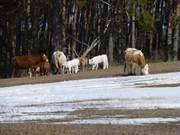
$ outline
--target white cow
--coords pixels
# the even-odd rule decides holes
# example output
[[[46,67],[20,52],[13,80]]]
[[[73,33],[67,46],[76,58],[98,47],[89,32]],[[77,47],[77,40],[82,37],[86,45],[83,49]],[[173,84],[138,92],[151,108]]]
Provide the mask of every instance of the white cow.
[[[135,48],[127,48],[125,51],[125,61],[124,70],[125,72],[127,67],[128,74],[136,74],[136,71],[137,67],[140,68],[141,74],[145,75],[149,74],[149,67],[147,63],[146,65],[144,54],[143,55],[142,51],[138,50]]]
[[[57,71],[60,72],[60,70],[62,70],[62,74],[64,74],[64,66],[63,66],[67,61],[67,59],[65,55],[62,51],[55,51],[52,56],[52,63],[54,64]]]
[[[74,60],[67,61],[64,65],[65,69],[69,69],[68,70],[70,74],[73,73],[77,73],[79,70],[79,66],[80,64],[79,59],[72,59]]]
[[[101,64],[103,64],[103,69],[108,69],[109,64],[108,63],[108,59],[106,54],[101,55],[97,56],[96,56],[90,59],[89,60],[89,65],[92,65],[92,70],[96,69],[97,70],[99,66],[99,64],[103,63]]]

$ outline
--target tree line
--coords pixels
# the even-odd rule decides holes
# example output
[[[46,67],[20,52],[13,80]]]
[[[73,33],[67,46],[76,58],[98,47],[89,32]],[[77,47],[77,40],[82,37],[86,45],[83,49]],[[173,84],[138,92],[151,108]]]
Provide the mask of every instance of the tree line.
[[[90,57],[105,53],[107,54],[111,64],[116,63],[122,63],[124,60],[124,50],[128,47],[134,47],[143,51],[147,59],[151,61],[155,61],[160,60],[160,61],[177,60],[180,58],[179,43],[179,25],[180,19],[178,9],[179,0],[0,0],[0,77],[9,77],[11,72],[11,58],[17,55],[46,54],[50,60],[52,53],[56,50],[60,50],[64,52],[69,60],[83,55]]]

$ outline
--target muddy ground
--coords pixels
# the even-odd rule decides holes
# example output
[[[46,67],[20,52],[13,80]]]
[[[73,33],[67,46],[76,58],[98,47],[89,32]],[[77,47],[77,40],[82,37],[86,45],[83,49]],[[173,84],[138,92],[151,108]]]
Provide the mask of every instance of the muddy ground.
[[[29,122],[27,123],[10,123],[12,124],[4,123],[0,123],[0,135],[180,135],[180,125],[177,123],[168,123],[156,124],[134,125],[113,125],[109,124],[103,125],[82,125],[78,124],[74,125],[69,124],[67,125],[60,125],[38,124]],[[127,75],[123,71],[123,65],[114,65],[107,70],[103,70],[93,71],[89,70],[85,72],[81,72],[77,74],[72,75],[68,74],[63,75],[54,75],[35,77],[31,78],[25,77],[20,78],[0,79],[0,87],[12,86],[17,85],[25,84],[44,83],[57,82],[62,81],[82,79],[93,78],[108,77],[119,76],[123,76]],[[175,117],[179,117],[180,113],[180,110],[165,109],[163,110],[132,110],[96,110],[90,109],[92,110],[86,110],[76,111],[72,113],[77,114],[83,117],[88,116],[100,115],[104,116],[109,115],[122,115],[126,114],[132,118],[143,117],[167,117],[171,116]],[[154,63],[150,63],[150,74],[158,73],[171,72],[180,71],[180,60],[175,62],[168,62]]]
[[[77,74],[71,74],[57,75],[53,75],[51,74],[47,76],[39,76],[30,78],[28,77],[23,77],[4,79],[0,79],[0,87],[12,86],[17,85],[27,84],[42,83],[46,83],[63,81],[74,80],[84,79],[95,78],[106,77],[121,76],[125,76],[124,70],[122,65],[114,65],[109,68],[110,69],[104,70],[100,69],[96,71],[92,71],[89,69],[84,72],[80,72]],[[167,62],[151,63],[149,64],[150,68],[150,74],[158,73],[171,72],[180,71],[180,61],[175,61],[177,62]]]
[[[180,125],[163,124],[143,125],[145,126],[138,125],[140,126],[129,126],[121,125],[123,126],[115,125],[42,125],[27,123],[29,124],[6,124],[0,125],[0,134],[3,135],[179,135],[180,131]]]

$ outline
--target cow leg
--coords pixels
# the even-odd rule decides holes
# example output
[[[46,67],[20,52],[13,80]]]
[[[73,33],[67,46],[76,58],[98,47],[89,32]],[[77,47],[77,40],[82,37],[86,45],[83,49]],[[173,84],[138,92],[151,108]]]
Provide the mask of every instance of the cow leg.
[[[31,71],[29,75],[30,75],[30,79],[32,76],[36,76],[36,72],[35,71],[36,69],[31,67],[30,70]]]
[[[103,69],[108,69],[108,64],[106,62],[103,67]]]
[[[96,71],[98,69],[99,65],[97,63],[96,66]]]
[[[136,65],[134,64],[132,64],[132,75],[136,75]]]
[[[127,65],[128,75],[132,75],[132,63],[128,63]]]
[[[128,63],[126,63],[125,66],[127,70],[128,76],[130,73],[130,64]]]
[[[82,67],[83,73],[85,70],[85,66],[83,64]]]
[[[63,75],[64,73],[64,67],[65,66],[61,65],[60,64],[59,73]]]
[[[55,57],[54,66],[54,70],[55,74],[60,74],[60,67],[58,63],[56,58]]]
[[[130,75],[133,75],[133,64],[131,62],[130,67]]]
[[[75,73],[75,68],[73,67],[71,67],[71,72],[72,74]]]
[[[103,65],[103,70],[106,69],[106,66],[104,62]]]
[[[62,75],[64,75],[64,66],[61,66],[62,71]]]
[[[107,62],[106,64],[106,69],[108,69],[108,65],[109,66]]]
[[[93,65],[92,68],[93,71],[95,69],[95,65]]]
[[[106,61],[104,61],[103,64],[103,70],[107,69],[107,65],[108,65]]]
[[[78,66],[76,66],[75,69],[75,73],[79,72],[78,71]]]
[[[71,68],[72,67],[68,67],[69,73],[70,75],[72,70]]]
[[[31,78],[32,76],[32,71],[30,67],[28,70],[29,77]]]
[[[12,79],[15,75],[16,69],[14,67],[11,75]]]

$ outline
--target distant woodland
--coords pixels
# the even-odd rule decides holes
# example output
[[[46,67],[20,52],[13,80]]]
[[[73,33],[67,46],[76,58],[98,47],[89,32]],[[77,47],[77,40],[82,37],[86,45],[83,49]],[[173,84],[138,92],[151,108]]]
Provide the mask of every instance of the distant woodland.
[[[171,61],[180,59],[179,35],[180,35],[179,25],[180,21],[180,0],[0,0],[0,77],[9,77],[11,72],[11,57],[18,55],[37,55],[46,54],[51,61],[51,54],[56,50],[60,50],[64,52],[68,59],[76,58],[84,54],[85,55],[90,58],[94,56],[106,53],[111,64],[118,63],[123,63],[124,59],[124,50],[128,47],[134,47],[143,51],[148,61]]]

